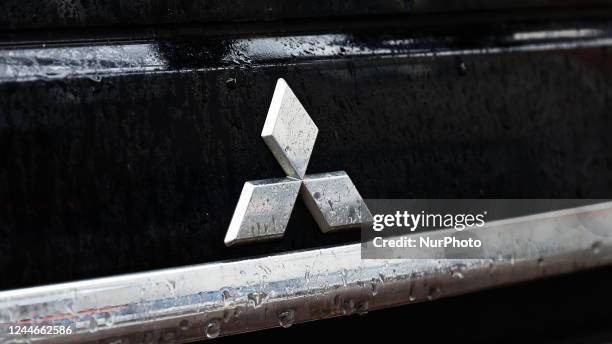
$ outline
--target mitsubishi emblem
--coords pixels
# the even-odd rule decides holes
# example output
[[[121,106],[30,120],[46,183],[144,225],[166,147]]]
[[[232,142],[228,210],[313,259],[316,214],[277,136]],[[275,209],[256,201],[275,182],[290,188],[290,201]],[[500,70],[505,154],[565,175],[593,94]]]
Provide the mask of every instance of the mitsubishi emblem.
[[[277,239],[283,236],[296,200],[298,192],[323,233],[335,231],[347,228],[358,227],[363,223],[371,221],[371,213],[348,175],[343,171],[307,175],[306,170],[318,133],[317,127],[284,79],[280,78],[277,82],[261,135],[264,141],[286,174],[285,178],[248,181],[244,185],[232,218],[224,241],[227,246],[242,243]]]

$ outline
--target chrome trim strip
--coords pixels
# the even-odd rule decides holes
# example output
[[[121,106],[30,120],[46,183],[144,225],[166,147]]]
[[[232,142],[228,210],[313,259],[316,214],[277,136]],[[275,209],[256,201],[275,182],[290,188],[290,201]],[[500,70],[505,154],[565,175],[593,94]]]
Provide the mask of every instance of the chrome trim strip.
[[[138,40],[118,39],[91,41],[86,44],[68,44],[64,42],[49,44],[4,45],[0,51],[0,83],[42,80],[47,81],[86,78],[99,82],[102,78],[136,74],[151,74],[184,73],[232,69],[239,65],[247,65],[251,68],[263,68],[276,67],[280,64],[288,66],[313,64],[317,61],[328,61],[354,59],[373,60],[377,63],[392,62],[399,58],[409,58],[476,55],[582,49],[612,46],[612,31],[608,22],[602,23],[581,24],[578,30],[575,23],[557,23],[554,27],[538,25],[524,25],[493,35],[479,38],[478,42],[496,42],[492,45],[468,45],[462,40],[448,34],[440,36],[422,35],[409,32],[392,36],[373,45],[366,41],[356,40],[355,35],[339,33],[331,34],[290,35],[274,37],[262,36],[226,39],[220,39],[217,44],[228,48],[217,60],[204,59],[195,66],[178,68],[171,63],[164,52],[164,44],[153,38]],[[202,47],[203,53],[208,51]]]
[[[576,216],[586,215],[607,230],[594,239],[590,234],[567,240],[544,239],[536,243],[539,251],[517,260],[506,244],[496,253],[505,259],[435,260],[424,259],[406,260],[362,260],[360,244],[290,253],[239,261],[215,263],[1,292],[0,297],[0,323],[72,325],[75,333],[69,336],[51,336],[26,339],[33,342],[60,343],[108,340],[124,343],[156,342],[184,342],[239,333],[350,314],[363,313],[373,310],[470,292],[485,288],[565,273],[612,263],[612,202],[502,221],[502,227],[516,231],[518,237],[532,228],[557,228],[576,225]],[[0,337],[0,342],[24,342],[25,338],[10,337],[4,332]]]

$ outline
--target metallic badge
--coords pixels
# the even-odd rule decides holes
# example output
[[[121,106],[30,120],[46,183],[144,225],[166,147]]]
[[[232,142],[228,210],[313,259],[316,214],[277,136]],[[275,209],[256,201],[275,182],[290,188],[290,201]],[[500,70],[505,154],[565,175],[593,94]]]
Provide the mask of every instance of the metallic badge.
[[[348,175],[343,171],[306,175],[306,170],[318,133],[317,127],[284,79],[278,79],[261,136],[286,174],[286,178],[251,181],[245,183],[228,229],[224,242],[228,246],[240,243],[270,240],[279,238],[283,235],[299,192],[321,230],[325,233],[347,228],[358,227],[362,224],[371,220],[371,213]]]

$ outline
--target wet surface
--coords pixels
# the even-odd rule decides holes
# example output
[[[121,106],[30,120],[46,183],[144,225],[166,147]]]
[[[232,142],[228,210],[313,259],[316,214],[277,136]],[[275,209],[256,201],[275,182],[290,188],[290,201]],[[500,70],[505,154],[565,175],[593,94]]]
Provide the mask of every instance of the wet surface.
[[[309,166],[309,173],[346,170],[363,198],[488,197],[528,197],[609,198],[612,193],[612,120],[608,110],[612,108],[611,25],[607,22],[572,22],[502,25],[483,31],[482,26],[418,31],[393,27],[385,30],[226,38],[192,35],[164,38],[72,44],[57,42],[47,45],[8,45],[0,49],[0,231],[0,268],[4,273],[0,289],[110,275],[357,241],[359,232],[323,235],[302,202],[297,202],[282,241],[227,249],[222,241],[244,182],[284,175],[259,135],[277,78],[285,78],[320,129]]]
[[[232,70],[243,73],[257,72],[251,69],[266,69],[280,66],[305,65],[315,68],[331,65],[333,61],[360,60],[375,60],[381,63],[391,62],[395,59],[496,54],[539,51],[558,49],[568,50],[582,48],[608,46],[612,41],[612,27],[608,21],[595,20],[591,21],[566,21],[558,23],[535,24],[527,22],[514,24],[509,28],[504,25],[484,23],[450,31],[437,27],[416,29],[409,27],[378,28],[374,30],[315,34],[293,33],[270,36],[262,35],[230,37],[222,35],[198,34],[177,30],[176,36],[152,34],[135,39],[126,34],[122,39],[109,40],[94,39],[90,41],[70,43],[63,41],[22,41],[18,39],[6,40],[0,52],[0,82],[66,79],[84,77],[98,82],[104,77],[117,77],[132,74],[174,73],[227,71]],[[226,81],[227,89],[234,90],[237,85],[237,77],[229,76]],[[465,74],[467,67],[465,62],[459,60],[456,67],[458,74]]]
[[[600,269],[572,274],[529,283],[429,302],[408,305],[382,311],[371,311],[365,316],[356,315],[295,325],[288,329],[276,329],[220,338],[220,343],[242,343],[246,340],[257,341],[287,342],[299,337],[306,341],[317,341],[323,336],[329,337],[339,334],[347,342],[369,342],[392,341],[398,338],[419,342],[438,343],[459,342],[482,343],[514,343],[519,342],[601,344],[610,342],[612,335],[609,322],[612,297],[608,291],[612,288],[611,268]]]

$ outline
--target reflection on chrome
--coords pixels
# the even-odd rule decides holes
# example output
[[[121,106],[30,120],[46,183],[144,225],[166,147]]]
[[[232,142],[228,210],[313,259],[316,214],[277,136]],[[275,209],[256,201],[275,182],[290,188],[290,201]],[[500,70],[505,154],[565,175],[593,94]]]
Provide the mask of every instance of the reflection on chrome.
[[[529,40],[550,39],[569,38],[567,39],[578,38],[583,38],[596,37],[601,36],[602,32],[601,30],[591,29],[568,29],[564,30],[542,31],[520,32],[513,34],[513,40]]]
[[[0,296],[0,321],[3,325],[0,341],[15,340],[6,332],[6,326],[12,324],[63,325],[74,329],[74,334],[18,338],[49,343],[96,342],[102,339],[123,340],[130,343],[146,341],[185,342],[274,327],[288,327],[296,323],[345,315],[362,314],[372,310],[455,295],[486,288],[564,273],[612,263],[612,222],[609,210],[589,212],[589,221],[597,223],[597,234],[568,241],[555,237],[537,235],[536,231],[575,226],[575,217],[548,213],[504,221],[506,235],[514,236],[514,242],[522,242],[527,234],[532,243],[523,256],[515,257],[516,246],[501,243],[490,249],[491,259],[362,259],[362,246],[358,244],[283,254],[239,261],[215,263],[2,292]],[[584,207],[565,210],[568,215],[586,212]],[[599,205],[610,210],[610,202]]]
[[[612,45],[611,31],[594,26],[590,28],[574,29],[537,29],[512,32],[498,37],[495,44],[489,47],[471,47],[451,36],[436,37],[408,32],[395,34],[390,37],[374,35],[368,39],[357,35],[344,33],[313,35],[289,35],[285,36],[206,40],[205,44],[196,38],[183,46],[166,39],[152,39],[142,42],[117,41],[91,42],[87,46],[55,44],[23,47],[7,47],[0,52],[0,82],[19,80],[38,80],[83,77],[98,81],[105,76],[138,73],[164,73],[170,71],[195,71],[242,67],[262,67],[281,62],[292,64],[300,64],[318,60],[350,58],[383,58],[490,54],[553,49],[571,49]]]
[[[7,80],[59,79],[69,77],[84,76],[98,82],[101,76],[113,73],[120,73],[147,72],[163,70],[167,67],[166,59],[160,54],[157,43],[135,43],[127,44],[75,46],[30,48],[17,48],[13,50],[6,49],[0,52],[0,81]]]

